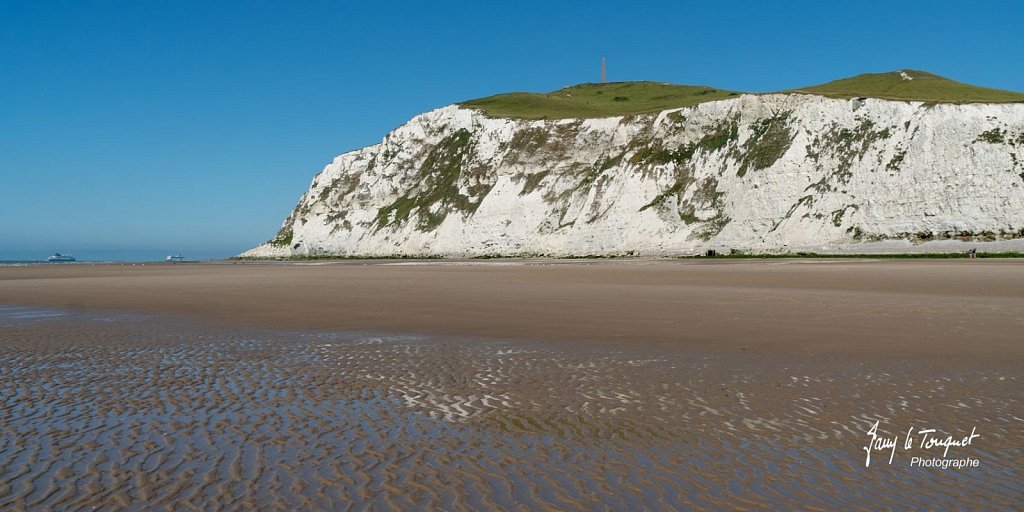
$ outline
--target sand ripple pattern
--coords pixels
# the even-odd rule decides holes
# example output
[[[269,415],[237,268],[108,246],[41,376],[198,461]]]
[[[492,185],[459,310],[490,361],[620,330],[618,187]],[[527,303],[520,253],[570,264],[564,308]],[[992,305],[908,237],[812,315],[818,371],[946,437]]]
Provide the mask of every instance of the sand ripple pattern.
[[[166,319],[107,316],[0,306],[0,510],[349,510],[614,509],[618,510],[783,509],[864,510],[895,509],[1015,509],[1024,496],[1020,475],[1024,438],[1020,363],[980,368],[900,360],[853,363],[826,359],[701,353],[664,347],[448,339],[370,334],[212,330]],[[905,451],[890,465],[877,461],[864,468],[865,431],[878,419],[894,435],[910,427],[946,429],[952,434],[975,427],[983,437],[958,454],[980,459],[980,468],[957,470],[911,468]]]

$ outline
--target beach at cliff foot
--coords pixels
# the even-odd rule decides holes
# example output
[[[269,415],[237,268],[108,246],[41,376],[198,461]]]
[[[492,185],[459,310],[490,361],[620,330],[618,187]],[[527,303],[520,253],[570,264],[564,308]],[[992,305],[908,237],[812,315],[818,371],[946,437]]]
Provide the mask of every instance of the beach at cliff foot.
[[[1015,509],[1024,495],[1018,472],[1023,455],[1024,262],[1015,260],[515,261],[347,262],[310,264],[46,265],[0,268],[0,510],[323,509],[630,509]]]

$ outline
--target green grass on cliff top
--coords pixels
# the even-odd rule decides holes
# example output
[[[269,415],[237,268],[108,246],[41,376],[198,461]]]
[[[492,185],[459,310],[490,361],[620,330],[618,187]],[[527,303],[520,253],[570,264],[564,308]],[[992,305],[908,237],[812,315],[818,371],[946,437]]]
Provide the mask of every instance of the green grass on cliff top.
[[[693,86],[654,82],[615,82],[603,84],[586,83],[547,93],[515,92],[462,102],[462,106],[477,108],[492,117],[531,119],[596,118],[646,113],[696,105],[700,103],[734,97],[741,93],[704,86]],[[954,81],[923,71],[906,70],[885,73],[865,74],[813,86],[778,92],[815,94],[836,98],[864,97],[906,101],[919,101],[933,103],[993,103],[1024,102],[1024,93],[985,88]],[[906,80],[901,73],[905,73],[912,80]]]
[[[594,118],[646,113],[695,105],[703,102],[722,99],[738,95],[739,93],[702,86],[691,86],[652,82],[615,82],[602,84],[590,83],[582,84],[547,93],[531,93],[517,92],[497,95],[465,102],[460,105],[482,109],[488,116],[527,119]]]
[[[928,72],[912,70],[883,73],[863,74],[818,85],[784,92],[808,93],[839,98],[866,97],[896,100],[942,103],[1000,103],[1024,101],[1024,93],[980,87],[951,80]]]

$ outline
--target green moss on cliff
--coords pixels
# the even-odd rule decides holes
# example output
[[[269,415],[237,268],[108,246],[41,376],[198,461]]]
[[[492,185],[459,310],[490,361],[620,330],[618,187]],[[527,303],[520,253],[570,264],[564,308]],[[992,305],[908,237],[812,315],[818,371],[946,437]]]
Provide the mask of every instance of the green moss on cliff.
[[[854,163],[862,159],[872,145],[879,141],[891,137],[891,131],[887,128],[879,130],[875,128],[873,121],[864,118],[859,125],[852,129],[840,127],[834,122],[823,135],[817,136],[807,150],[813,160],[818,161],[821,155],[830,154],[836,159],[837,165],[832,169],[831,176],[837,183],[848,183],[852,175],[851,169]]]
[[[319,202],[325,202],[330,198],[341,199],[349,195],[355,190],[359,183],[361,178],[361,173],[355,174],[345,174],[331,180],[330,183],[322,188],[318,196]]]
[[[692,182],[692,175],[685,175],[679,177],[675,183],[663,192],[657,195],[652,201],[645,205],[639,210],[641,212],[653,207],[664,207],[666,201],[673,198],[678,199],[684,193],[686,189]]]
[[[526,175],[518,175],[523,182],[523,186],[519,194],[521,196],[530,194],[537,189],[542,181],[551,173],[550,169],[541,171]]]
[[[899,149],[893,156],[887,164],[886,169],[890,171],[898,171],[901,167],[904,159],[906,155],[906,149]]]
[[[443,139],[430,149],[417,175],[418,187],[411,193],[401,196],[388,205],[379,209],[374,221],[377,230],[390,226],[407,222],[415,216],[417,230],[428,231],[436,229],[451,212],[472,214],[493,185],[482,179],[487,170],[482,168],[468,169],[464,167],[473,155],[472,135],[468,130],[462,129]],[[473,183],[467,186],[469,195],[460,194],[460,181]]]
[[[683,164],[691,158],[696,150],[696,145],[692,144],[684,145],[669,149],[664,147],[661,140],[649,140],[644,144],[634,148],[634,152],[628,161],[635,166],[646,166],[667,164],[672,163],[677,164]]]
[[[286,247],[291,246],[293,239],[293,230],[289,227],[283,227],[276,235],[276,236],[267,243],[270,245],[276,247]]]
[[[779,160],[789,149],[794,137],[789,128],[788,123],[789,113],[782,113],[756,122],[751,125],[751,135],[744,143],[740,149],[740,163],[737,175],[743,177],[750,170],[761,170],[769,167]]]
[[[697,144],[698,148],[702,149],[708,152],[716,151],[725,147],[731,142],[738,138],[738,120],[734,117],[720,123],[712,128],[708,133],[703,136]]]
[[[714,214],[702,218],[694,217],[699,222],[699,226],[693,231],[693,236],[705,241],[709,240],[720,233],[731,220],[724,212],[723,193],[718,191],[718,179],[714,177],[709,177],[704,179],[694,191],[690,200],[684,206],[684,210],[695,211],[698,207],[702,210],[711,210]],[[686,222],[690,224],[694,222]]]
[[[986,142],[992,144],[1001,144],[1006,142],[1005,134],[1006,132],[998,128],[994,128],[984,132],[982,132],[974,142]]]

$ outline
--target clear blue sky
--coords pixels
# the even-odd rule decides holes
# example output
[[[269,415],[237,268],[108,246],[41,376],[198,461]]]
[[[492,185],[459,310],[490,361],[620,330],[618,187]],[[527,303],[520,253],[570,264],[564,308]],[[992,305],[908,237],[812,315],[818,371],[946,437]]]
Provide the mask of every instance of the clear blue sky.
[[[709,85],[743,91],[766,91],[807,85],[862,73],[914,67],[977,85],[1024,91],[1024,1],[902,2],[598,2],[472,2],[44,1],[0,1],[0,259],[39,258],[56,251],[71,251],[81,258],[148,259],[175,252],[195,257],[230,256],[271,237],[315,174],[338,153],[371,144],[415,114],[453,102],[513,90],[544,91],[599,78],[600,56],[608,57],[609,80],[652,80]]]

